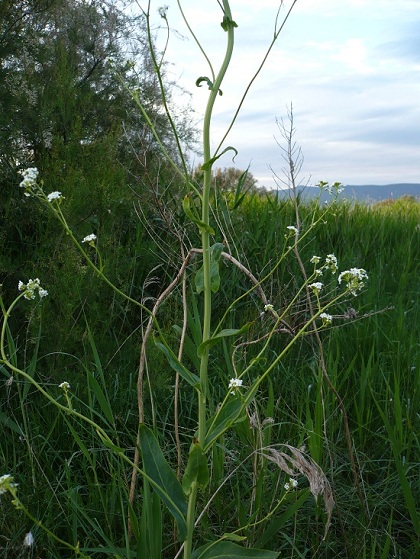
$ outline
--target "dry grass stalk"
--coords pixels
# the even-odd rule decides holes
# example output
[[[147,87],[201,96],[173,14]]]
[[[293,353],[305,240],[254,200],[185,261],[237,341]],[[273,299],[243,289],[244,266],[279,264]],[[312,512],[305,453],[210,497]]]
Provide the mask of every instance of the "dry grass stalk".
[[[309,483],[309,489],[317,502],[320,494],[323,498],[327,519],[324,534],[324,540],[331,524],[332,512],[335,504],[332,489],[328,480],[320,466],[309,457],[308,457],[299,449],[287,444],[283,444],[282,447],[286,448],[288,452],[281,451],[273,446],[267,447],[263,449],[263,456],[274,463],[283,471],[290,476],[295,476],[297,472],[306,477]]]

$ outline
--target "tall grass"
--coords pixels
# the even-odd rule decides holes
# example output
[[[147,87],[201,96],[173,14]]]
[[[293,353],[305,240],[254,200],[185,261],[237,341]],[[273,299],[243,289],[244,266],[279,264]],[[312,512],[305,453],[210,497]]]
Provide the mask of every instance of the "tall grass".
[[[284,360],[261,391],[261,397],[247,416],[214,449],[210,485],[202,499],[213,498],[199,525],[204,538],[217,526],[220,532],[235,532],[238,516],[248,528],[249,543],[282,551],[285,557],[352,557],[412,559],[418,555],[418,465],[420,334],[419,270],[419,203],[405,198],[391,204],[374,206],[338,204],[335,213],[302,250],[305,255],[336,253],[343,267],[356,261],[368,270],[370,278],[363,296],[343,303],[336,310],[335,326],[323,334],[328,373],[347,409],[365,504],[360,505],[349,469],[342,415],[320,372],[310,337],[304,338]],[[74,424],[74,419],[59,413],[23,380],[14,377],[2,366],[0,418],[4,435],[0,442],[0,469],[12,469],[19,477],[20,491],[29,498],[32,512],[45,525],[52,526],[59,537],[76,545],[79,539],[94,557],[135,556],[125,520],[129,471],[100,441],[92,428]],[[43,338],[53,336],[53,331],[39,330],[40,316],[33,315],[28,339],[8,337],[8,352],[15,358],[24,355],[26,371],[39,374],[45,384],[55,385],[63,379],[63,367],[72,382],[74,405],[109,426],[120,446],[130,445],[136,431],[136,337],[103,336],[114,358],[102,363],[97,347],[105,341],[93,336],[87,322],[81,329],[82,356],[60,355],[60,369],[52,367],[43,350]],[[277,257],[285,226],[293,222],[293,205],[270,196],[248,195],[230,215],[230,222],[222,212],[229,199],[219,201],[218,219],[225,229],[229,227],[238,256],[246,253],[250,271],[259,270],[259,262]],[[274,494],[285,481],[284,475],[257,452],[264,445],[283,442],[304,448],[332,479],[337,508],[330,533],[324,541],[322,506],[306,499],[305,493],[288,495],[283,503],[264,500],[263,495]],[[162,514],[157,496],[150,495],[146,484],[135,501],[133,531],[138,557],[171,557],[173,546],[172,529],[165,531],[164,541],[146,540],[148,523],[170,523]],[[160,432],[168,436],[160,442],[172,463],[176,462],[172,411],[173,381],[161,356],[154,354],[151,369],[162,372],[150,378],[149,399],[155,410],[155,420]],[[61,557],[64,551],[18,513],[0,508],[1,549],[6,558],[23,556],[22,542],[26,532],[32,530],[36,538],[38,556]],[[296,286],[290,284],[290,272],[298,278],[298,267],[291,261],[270,280],[272,301],[287,301]],[[247,290],[246,280],[227,266],[222,270],[223,290],[218,294],[220,305],[242,286]],[[195,404],[181,393],[179,405],[183,421],[182,436],[193,434]],[[194,316],[199,310],[192,305],[189,309],[189,332],[186,342],[186,356],[194,363]],[[226,341],[217,351],[230,374],[232,366]],[[232,324],[247,321],[239,304],[231,318]],[[226,378],[226,371],[216,368],[211,372],[214,384]],[[302,203],[300,210],[304,219],[318,209]],[[290,323],[299,322],[299,303],[290,312]],[[279,507],[267,523],[257,525],[273,507]],[[278,344],[271,347],[274,356],[285,340],[279,335]],[[221,469],[227,466],[230,473],[226,478]],[[217,406],[217,391],[211,406]]]

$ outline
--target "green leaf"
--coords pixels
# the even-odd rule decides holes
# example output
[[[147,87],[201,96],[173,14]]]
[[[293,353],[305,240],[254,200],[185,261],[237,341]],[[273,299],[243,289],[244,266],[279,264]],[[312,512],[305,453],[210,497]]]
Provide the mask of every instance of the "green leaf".
[[[247,192],[242,192],[244,188],[245,183],[249,170],[249,165],[248,167],[241,175],[238,181],[237,187],[235,193],[235,197],[233,206],[233,210],[237,209],[242,203],[245,197]]]
[[[224,245],[221,243],[215,243],[210,249],[210,284],[212,292],[215,293],[219,290],[220,286],[220,279],[219,266],[220,258],[224,248]],[[195,283],[197,294],[201,293],[204,289],[204,269],[202,265],[196,275],[195,279]]]
[[[156,346],[163,352],[167,359],[170,366],[174,370],[185,380],[194,388],[200,391],[200,380],[198,376],[192,373],[180,362],[176,356],[168,346],[164,342],[160,342],[155,339],[154,341]]]
[[[238,153],[237,149],[232,146],[227,146],[223,151],[206,162],[201,166],[201,169],[205,171],[211,168],[214,162],[227,152],[230,151],[234,151],[235,155],[232,159],[233,162],[235,158],[238,154]]]
[[[205,489],[209,481],[209,469],[206,455],[199,443],[194,441],[191,447],[187,465],[182,482],[182,486],[185,494],[189,495],[192,483],[196,481],[198,486],[201,490]]]
[[[209,78],[205,76],[200,76],[196,81],[196,85],[197,87],[201,87],[201,83],[204,82],[206,82],[209,90],[213,90],[213,83]],[[221,90],[219,88],[218,93],[221,97],[223,94]]]
[[[207,224],[200,220],[198,216],[194,214],[192,205],[191,204],[191,195],[187,194],[184,198],[182,203],[183,209],[186,215],[190,218],[192,222],[196,224],[201,231],[206,231],[213,236],[215,233],[214,229]]]
[[[114,419],[111,407],[109,402],[98,381],[91,372],[88,371],[87,374],[88,382],[89,386],[96,398],[102,411],[110,425],[114,425]]]
[[[172,469],[169,465],[164,456],[152,431],[143,424],[139,427],[140,439],[140,446],[143,463],[143,468],[145,472],[154,483],[154,488],[176,521],[179,539],[185,541],[187,528],[186,523],[187,505],[181,485]]]
[[[220,436],[224,432],[237,421],[244,407],[243,403],[240,398],[231,398],[208,422],[209,427],[205,439],[204,450],[207,451]],[[245,418],[244,414],[243,418]]]
[[[252,323],[248,323],[239,329],[223,329],[217,334],[209,338],[205,341],[201,343],[197,349],[197,353],[200,358],[206,349],[210,349],[210,348],[218,343],[224,338],[229,337],[238,336],[242,334],[248,330],[251,324]]]
[[[210,543],[203,546],[194,551],[192,555],[192,559],[239,559],[243,558],[254,559],[275,559],[279,556],[279,552],[250,548],[244,548],[230,541],[223,541],[219,541]]]
[[[208,86],[208,89],[211,90],[213,89],[213,83],[208,77],[204,76],[200,76],[196,81],[196,85],[197,87],[201,87],[202,82],[206,82]]]
[[[229,29],[229,27],[235,28],[239,27],[238,26],[235,21],[232,20],[229,16],[225,15],[222,22],[221,23],[222,28],[227,32]]]

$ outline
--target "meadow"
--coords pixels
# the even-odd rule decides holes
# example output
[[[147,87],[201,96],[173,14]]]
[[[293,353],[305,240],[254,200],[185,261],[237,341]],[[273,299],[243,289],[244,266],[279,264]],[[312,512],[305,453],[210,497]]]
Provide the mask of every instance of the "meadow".
[[[217,72],[181,10],[188,30],[205,59],[207,73],[195,81],[207,94],[199,147],[195,127],[173,102],[164,60],[171,31],[166,8],[147,2],[133,20],[110,4],[70,2],[30,7],[7,2],[5,33],[9,56],[3,72],[30,85],[19,98],[9,86],[8,150],[0,159],[5,197],[0,209],[0,310],[0,403],[0,558],[157,559],[274,559],[283,558],[409,559],[419,557],[418,468],[420,333],[419,269],[420,203],[410,196],[369,206],[337,200],[343,185],[319,182],[319,196],[328,193],[327,203],[305,200],[297,194],[303,158],[296,143],[292,107],[288,113],[290,128],[281,121],[283,178],[294,194],[289,199],[257,188],[247,171],[217,169],[219,158],[238,154],[226,141],[249,91],[281,33],[297,0],[275,14],[273,34],[235,112],[227,118],[225,134],[217,140],[210,132],[214,109],[231,63],[236,25],[228,0],[218,1],[225,54]],[[126,58],[125,32],[137,31],[136,61]],[[105,63],[91,65],[91,45],[97,45],[98,29]],[[203,162],[192,170],[187,155],[193,143]],[[34,83],[39,86],[30,103],[24,100]],[[26,69],[27,52],[19,46],[31,45],[31,62]],[[158,34],[163,38],[162,53],[155,47]],[[30,108],[31,120],[20,110]],[[14,58],[24,52],[22,64]]]
[[[246,537],[246,545],[281,552],[280,557],[413,558],[418,556],[418,515],[420,322],[419,277],[420,204],[411,197],[372,206],[339,202],[302,245],[299,254],[306,263],[314,255],[336,254],[341,270],[356,262],[368,272],[366,286],[357,298],[348,297],[333,308],[333,323],[321,331],[328,382],[320,366],[319,349],[312,334],[302,336],[262,385],[247,411],[213,447],[209,483],[198,498],[203,505],[210,502],[199,522],[199,540],[211,540],[213,531]],[[77,545],[88,557],[173,557],[177,547],[173,522],[157,496],[145,485],[138,489],[128,537],[127,506],[131,469],[99,436],[94,427],[53,406],[31,383],[0,364],[2,398],[0,413],[3,434],[0,443],[1,473],[13,472],[21,500],[32,516],[61,540]],[[137,429],[137,371],[145,317],[101,286],[97,275],[83,268],[58,232],[49,259],[44,245],[43,283],[50,288],[55,301],[48,300],[12,315],[6,341],[8,357],[64,405],[66,394],[57,386],[64,381],[70,382],[72,406],[108,427],[119,447],[133,455]],[[213,221],[230,241],[229,249],[251,270],[263,274],[261,263],[276,262],[283,248],[285,231],[295,218],[295,204],[271,194],[254,192],[238,198],[234,192],[215,196]],[[162,354],[155,349],[149,355],[143,420],[155,430],[169,464],[177,467],[177,445],[186,450],[195,431],[196,403],[181,382],[178,398],[179,443],[174,436],[175,375]],[[179,248],[172,234],[166,233],[159,220],[149,220],[146,234],[144,220],[133,219],[129,237],[138,239],[131,253],[138,275],[120,283],[136,297],[152,298],[166,279],[162,261],[153,262],[154,240],[164,250],[166,264]],[[1,557],[69,558],[73,554],[3,497],[0,511]],[[324,537],[326,514],[321,499],[315,502],[302,475],[297,489],[279,497],[288,476],[259,452],[264,447],[287,444],[302,450],[321,467],[332,487],[335,503],[329,531]],[[290,253],[263,287],[276,308],[285,307],[303,280],[296,257]],[[210,380],[213,391],[211,406],[223,399],[227,377],[235,376],[231,358],[232,344],[227,337],[210,356]],[[221,289],[215,294],[216,324],[226,303],[249,289],[249,279],[227,262],[221,264]],[[266,332],[267,317],[254,293],[251,306],[238,303],[228,316],[228,326],[253,321],[241,343]],[[112,277],[121,273],[121,258],[127,255],[122,233],[110,228],[104,236],[103,260]],[[180,287],[173,292],[161,322],[169,340],[177,340],[182,322],[182,295]],[[193,292],[188,303],[188,328],[185,343],[185,361],[197,365],[194,341],[202,303]],[[288,309],[287,324],[294,329],[302,319],[306,303],[303,295]],[[297,201],[303,226],[323,211],[322,205]],[[280,352],[288,335],[280,332],[272,341],[260,370]],[[343,414],[349,423],[354,464],[350,459]],[[163,525],[162,536],[152,539],[147,528]],[[35,547],[24,547],[23,541],[29,530],[36,541]],[[53,261],[56,253],[64,253],[69,262]],[[247,361],[255,354],[252,343],[247,348]],[[237,533],[240,523],[247,528]],[[149,260],[135,256],[149,254]]]

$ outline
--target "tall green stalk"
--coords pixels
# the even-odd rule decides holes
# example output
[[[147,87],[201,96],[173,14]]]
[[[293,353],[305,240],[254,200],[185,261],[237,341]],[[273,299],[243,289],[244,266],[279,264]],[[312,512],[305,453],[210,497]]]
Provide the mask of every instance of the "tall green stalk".
[[[204,176],[202,199],[202,216],[201,239],[203,254],[204,301],[204,310],[202,332],[202,343],[210,339],[210,331],[212,308],[212,298],[210,268],[210,228],[209,224],[210,206],[210,195],[212,172],[210,137],[210,126],[214,105],[226,72],[231,60],[234,44],[234,29],[236,25],[232,19],[228,0],[223,0],[224,17],[222,26],[227,33],[227,45],[224,60],[213,84],[209,83],[210,93],[204,117],[203,132]],[[198,412],[198,441],[204,447],[205,438],[207,407],[208,372],[209,349],[205,349],[200,359],[200,381],[201,389],[199,393]],[[184,549],[184,559],[190,559],[192,550],[192,538],[195,520],[195,508],[198,486],[194,483],[189,497],[187,527],[187,538]]]

